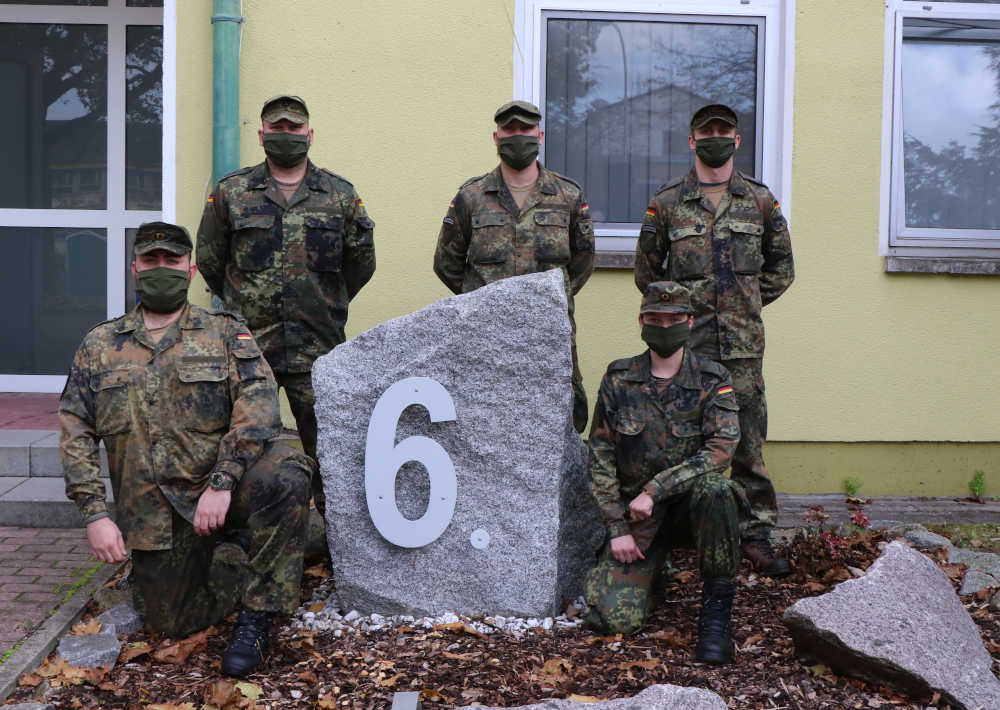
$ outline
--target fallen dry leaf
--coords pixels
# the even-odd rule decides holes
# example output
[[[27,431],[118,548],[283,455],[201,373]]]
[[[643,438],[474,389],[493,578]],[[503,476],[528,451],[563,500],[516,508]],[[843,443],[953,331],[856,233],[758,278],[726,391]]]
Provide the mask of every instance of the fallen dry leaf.
[[[135,644],[131,644],[123,647],[119,657],[119,662],[124,663],[129,662],[135,658],[150,653],[153,649],[147,642],[140,642]]]
[[[336,700],[336,696],[333,694],[326,694],[318,697],[315,707],[324,710],[335,710],[338,706]]]
[[[586,703],[592,703],[601,702],[601,699],[597,697],[587,695],[571,694],[566,698],[571,701]]]
[[[18,685],[22,687],[36,687],[45,679],[40,675],[34,672],[23,674],[18,681]]]
[[[331,575],[331,571],[323,563],[319,563],[304,570],[304,574],[321,579],[325,579]]]
[[[763,639],[763,634],[758,633],[753,635],[746,640],[743,644],[742,648],[745,649],[751,647]]]
[[[318,678],[315,672],[311,670],[307,670],[298,674],[296,677],[297,680],[311,685],[318,683]]]
[[[214,626],[204,630],[179,641],[169,643],[157,650],[152,655],[156,661],[162,663],[183,664],[191,654],[205,649],[207,645],[207,638],[215,633]]]
[[[228,704],[232,699],[235,693],[235,687],[233,683],[224,679],[220,679],[206,687],[203,695],[204,703],[221,708]]]
[[[542,672],[548,675],[556,677],[562,676],[571,671],[572,665],[566,658],[552,658],[545,662],[542,667]]]
[[[826,585],[819,582],[813,581],[808,581],[803,585],[805,589],[809,592],[814,593],[818,593],[826,591]]]
[[[40,667],[35,672],[46,678],[52,678],[58,676],[67,669],[72,667],[61,657],[54,657],[51,659],[46,659]]]
[[[326,602],[318,601],[308,606],[308,611],[315,613],[323,610],[326,606]]]
[[[261,696],[263,692],[261,687],[253,683],[246,681],[237,681],[235,685],[236,690],[242,694],[242,695],[250,700],[257,700]]]
[[[687,646],[689,642],[686,637],[674,629],[668,629],[647,634],[647,637],[665,641],[669,647],[682,648]]]
[[[66,635],[90,635],[99,633],[102,626],[96,617],[93,617],[86,621],[81,621],[76,623]]]
[[[673,581],[682,584],[688,584],[694,579],[695,575],[694,571],[688,570],[683,570],[676,573],[673,577]]]
[[[147,710],[197,710],[195,705],[191,703],[173,704],[151,704],[146,706]]]
[[[660,659],[649,659],[651,660],[641,661],[636,660],[630,661],[620,662],[617,667],[622,670],[629,670],[634,667],[643,668],[649,670],[660,667],[664,664]]]
[[[826,584],[843,581],[852,578],[850,573],[843,565],[839,565],[827,571],[822,578],[822,581]]]
[[[459,633],[464,632],[482,639],[486,639],[487,636],[469,625],[462,622],[452,622],[450,623],[440,624],[433,627],[433,630],[441,630]]]
[[[59,674],[59,678],[64,681],[70,684],[77,685],[84,683],[94,686],[100,685],[105,679],[112,667],[110,664],[106,666],[92,668],[69,666]]]

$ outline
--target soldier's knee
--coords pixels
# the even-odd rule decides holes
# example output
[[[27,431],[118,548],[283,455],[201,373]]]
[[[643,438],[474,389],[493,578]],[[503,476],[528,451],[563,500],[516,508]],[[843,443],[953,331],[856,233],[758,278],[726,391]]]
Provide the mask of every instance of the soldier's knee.
[[[721,475],[715,474],[709,474],[700,478],[694,490],[693,501],[696,508],[710,507],[717,511],[720,509],[737,511],[739,507],[739,497],[731,480]]]

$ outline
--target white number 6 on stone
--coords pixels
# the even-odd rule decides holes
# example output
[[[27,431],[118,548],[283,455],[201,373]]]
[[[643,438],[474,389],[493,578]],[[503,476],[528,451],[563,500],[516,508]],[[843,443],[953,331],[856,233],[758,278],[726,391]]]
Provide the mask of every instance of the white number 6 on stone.
[[[409,405],[418,404],[427,409],[431,422],[456,420],[454,403],[450,395],[440,383],[428,377],[412,377],[394,383],[379,397],[371,417],[367,434],[365,460],[365,490],[369,513],[376,528],[385,539],[398,546],[412,548],[425,546],[438,538],[451,523],[457,498],[457,482],[453,464],[448,454],[439,443],[425,436],[411,436],[395,445],[395,436],[399,417]],[[429,503],[423,516],[416,520],[406,520],[396,505],[395,484],[399,469],[409,461],[420,462],[427,471],[430,483]]]

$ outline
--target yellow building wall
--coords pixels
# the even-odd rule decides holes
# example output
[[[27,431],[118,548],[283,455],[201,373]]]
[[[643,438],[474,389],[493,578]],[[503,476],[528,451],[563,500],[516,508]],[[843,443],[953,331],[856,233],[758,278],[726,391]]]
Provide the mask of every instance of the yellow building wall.
[[[765,311],[771,468],[778,490],[801,493],[839,490],[844,475],[860,476],[867,492],[961,493],[973,470],[1000,459],[994,355],[1000,351],[1000,334],[993,327],[1000,304],[996,280],[986,277],[886,274],[878,249],[884,26],[884,5],[866,0],[800,0],[796,3],[793,161],[791,222],[798,279],[786,295]],[[491,113],[512,96],[514,0],[440,0],[434,3],[298,0],[293,4],[246,0],[240,66],[241,165],[264,159],[257,138],[261,101],[277,93],[298,93],[308,102],[315,139],[310,158],[353,181],[376,223],[377,274],[351,305],[348,337],[449,295],[431,271],[431,262],[440,220],[461,182],[495,167]],[[193,229],[199,220],[211,173],[211,46],[210,3],[178,2],[177,220]],[[597,271],[578,298],[579,351],[591,402],[607,362],[642,350],[635,318],[639,297],[628,271]],[[957,442],[900,446],[893,442]]]

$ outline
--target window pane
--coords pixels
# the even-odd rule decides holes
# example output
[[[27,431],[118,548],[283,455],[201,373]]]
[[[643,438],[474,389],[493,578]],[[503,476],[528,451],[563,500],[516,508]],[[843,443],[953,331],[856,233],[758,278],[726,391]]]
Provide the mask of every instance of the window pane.
[[[736,168],[755,174],[755,125],[757,106],[757,26],[700,22],[634,21],[611,21],[584,19],[551,19],[547,21],[545,109],[545,160],[547,167],[570,176],[583,185],[595,222],[640,222],[648,200],[657,187],[669,179],[687,173],[694,161],[687,140],[692,112],[707,103],[726,103],[738,113],[744,146],[737,152]]]
[[[125,230],[125,282],[126,286],[125,299],[125,308],[126,312],[130,311],[136,304],[138,300],[136,289],[136,282],[131,270],[131,265],[134,259],[133,252],[137,228],[130,228]]]
[[[106,209],[107,200],[107,26],[0,23],[0,92],[7,108],[0,115],[0,152],[6,164],[0,174],[0,208],[23,208]]]
[[[1000,197],[996,189],[1000,174],[1000,42],[903,39],[902,88],[906,226],[919,228],[1000,229]]]
[[[5,256],[0,262],[0,282],[4,283],[7,292],[18,296],[6,300],[0,315],[0,372],[11,374],[66,374],[75,351],[87,330],[106,318],[106,229],[88,229],[0,227],[0,249]]]
[[[68,6],[107,6],[107,0],[0,0],[0,5],[18,4],[27,5],[45,5]]]
[[[126,39],[126,209],[161,210],[162,159],[162,26],[128,26]]]

